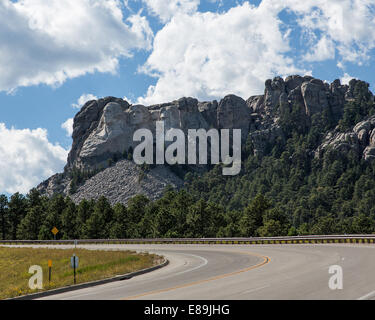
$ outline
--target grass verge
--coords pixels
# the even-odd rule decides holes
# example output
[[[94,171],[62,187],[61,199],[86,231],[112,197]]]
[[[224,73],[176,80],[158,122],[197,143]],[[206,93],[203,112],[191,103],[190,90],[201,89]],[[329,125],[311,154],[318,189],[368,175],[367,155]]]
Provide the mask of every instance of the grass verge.
[[[162,258],[153,254],[143,253],[138,253],[131,251],[101,251],[82,249],[58,249],[36,248],[16,248],[0,247],[0,299],[8,298],[66,286],[73,284],[73,270],[70,265],[70,259],[74,252],[79,258],[79,267],[76,274],[77,284],[111,277],[124,274],[153,266],[161,262]],[[32,275],[28,272],[31,265],[39,265],[43,270],[43,290],[31,290],[29,287],[29,280]],[[49,280],[48,260],[52,260],[52,270],[51,283]]]

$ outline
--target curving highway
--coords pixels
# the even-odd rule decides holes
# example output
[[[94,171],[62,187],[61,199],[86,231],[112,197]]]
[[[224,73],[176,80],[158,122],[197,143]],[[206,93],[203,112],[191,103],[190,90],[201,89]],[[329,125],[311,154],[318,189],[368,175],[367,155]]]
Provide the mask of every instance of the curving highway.
[[[112,250],[128,250],[147,251],[165,256],[170,262],[166,267],[134,278],[69,292],[43,298],[44,299],[80,300],[111,299],[145,299],[149,300],[204,299],[216,300],[225,299],[327,299],[375,299],[375,245],[353,244],[256,245],[165,245],[80,245],[81,248]],[[331,290],[328,285],[329,279],[332,275],[327,272],[331,265],[340,265],[343,270],[343,290]]]

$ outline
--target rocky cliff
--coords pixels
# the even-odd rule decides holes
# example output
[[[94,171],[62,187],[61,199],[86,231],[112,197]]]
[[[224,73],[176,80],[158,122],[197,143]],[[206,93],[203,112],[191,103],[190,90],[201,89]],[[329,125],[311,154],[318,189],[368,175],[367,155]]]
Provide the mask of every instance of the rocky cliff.
[[[336,124],[343,115],[344,105],[354,99],[357,80],[353,80],[347,85],[342,85],[338,79],[330,84],[309,76],[292,75],[284,79],[278,77],[266,81],[264,95],[252,96],[246,101],[234,95],[229,95],[218,101],[201,102],[193,98],[182,98],[173,102],[150,106],[132,105],[121,99],[111,97],[87,102],[74,118],[73,135],[73,143],[64,172],[53,176],[39,185],[37,189],[48,195],[59,193],[70,195],[76,201],[85,198],[97,198],[104,194],[112,203],[119,202],[126,203],[128,199],[136,194],[142,193],[154,200],[161,196],[164,186],[169,185],[176,188],[183,186],[183,180],[166,166],[157,166],[144,170],[134,164],[129,155],[134,147],[133,134],[137,129],[146,128],[155,134],[155,122],[163,120],[165,124],[165,129],[174,128],[182,129],[186,134],[188,129],[242,129],[243,144],[250,143],[256,156],[264,156],[269,146],[286,138],[280,120],[287,115],[297,112],[300,125],[308,127],[315,115],[320,116],[327,112]],[[328,132],[322,143],[314,152],[317,158],[321,157],[327,149],[332,148],[339,150],[354,150],[362,157],[367,160],[375,158],[375,115],[360,122],[353,127],[344,132],[337,127]],[[79,177],[77,185],[77,171]]]

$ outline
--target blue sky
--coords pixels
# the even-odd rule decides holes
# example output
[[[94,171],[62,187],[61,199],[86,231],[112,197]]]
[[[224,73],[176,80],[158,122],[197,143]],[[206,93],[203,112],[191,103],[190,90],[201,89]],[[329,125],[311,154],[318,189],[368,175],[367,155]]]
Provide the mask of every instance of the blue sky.
[[[49,0],[48,5],[42,0],[5,0],[0,3],[0,177],[0,193],[25,192],[52,174],[62,170],[72,141],[63,123],[73,118],[80,108],[74,107],[80,98],[89,95],[97,97],[116,96],[147,105],[176,99],[182,96],[193,96],[203,100],[219,99],[230,92],[245,98],[262,93],[264,82],[267,78],[292,74],[311,74],[318,78],[329,81],[339,78],[345,83],[352,77],[367,81],[374,88],[375,0],[307,0],[299,2],[288,0],[227,1],[200,0]]]

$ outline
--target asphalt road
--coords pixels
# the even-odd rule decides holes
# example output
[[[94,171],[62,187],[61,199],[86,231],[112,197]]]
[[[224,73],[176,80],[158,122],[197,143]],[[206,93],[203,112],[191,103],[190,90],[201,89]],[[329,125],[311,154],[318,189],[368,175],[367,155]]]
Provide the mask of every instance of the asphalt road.
[[[179,299],[214,299],[294,299],[375,299],[375,245],[347,244],[307,244],[305,245],[99,245],[79,246],[94,249],[147,251],[165,256],[170,262],[168,266],[153,272],[130,279],[47,297],[42,299],[92,300],[99,299],[156,299],[162,300]],[[340,265],[343,271],[343,290],[331,290],[328,285],[331,275],[328,271],[331,265]]]

